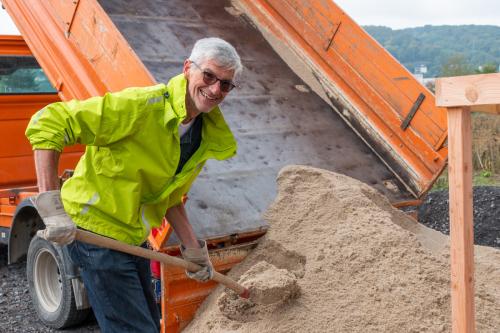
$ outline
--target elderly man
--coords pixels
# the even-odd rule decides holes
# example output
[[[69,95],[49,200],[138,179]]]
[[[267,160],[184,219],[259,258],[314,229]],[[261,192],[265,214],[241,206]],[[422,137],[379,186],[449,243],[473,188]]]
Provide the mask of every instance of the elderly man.
[[[196,42],[189,58],[184,62],[183,73],[171,79],[168,83],[142,88],[131,88],[82,101],[61,102],[48,105],[33,116],[25,133],[35,151],[35,161],[40,193],[35,204],[46,226],[38,235],[61,245],[68,244],[71,258],[81,269],[81,273],[92,306],[102,332],[159,332],[159,314],[152,295],[149,262],[144,259],[74,241],[76,227],[131,244],[139,245],[144,243],[152,227],[158,227],[165,216],[182,242],[181,251],[185,259],[201,265],[202,269],[195,273],[187,273],[191,278],[201,281],[211,279],[213,272],[205,242],[197,239],[187,217],[181,201],[209,157],[221,160],[232,157],[236,151],[236,142],[218,106],[235,86],[234,79],[243,68],[236,50],[228,43],[218,38],[205,38]],[[59,155],[64,147],[76,143],[86,144],[86,150],[75,169],[74,175],[64,183],[60,192],[57,171]]]

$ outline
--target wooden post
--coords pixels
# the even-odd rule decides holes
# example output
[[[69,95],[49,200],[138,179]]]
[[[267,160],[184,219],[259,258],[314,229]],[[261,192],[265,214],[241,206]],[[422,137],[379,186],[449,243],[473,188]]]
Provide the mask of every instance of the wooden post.
[[[474,278],[474,244],[473,225],[472,158],[471,112],[485,112],[500,115],[500,73],[456,77],[436,79],[436,106],[447,107],[448,113],[448,143],[450,214],[451,284],[452,324],[452,333],[475,333]]]
[[[474,245],[473,220],[472,163],[471,114],[467,107],[461,108],[448,108],[449,187],[451,254],[451,285],[452,333],[475,333],[474,281]]]

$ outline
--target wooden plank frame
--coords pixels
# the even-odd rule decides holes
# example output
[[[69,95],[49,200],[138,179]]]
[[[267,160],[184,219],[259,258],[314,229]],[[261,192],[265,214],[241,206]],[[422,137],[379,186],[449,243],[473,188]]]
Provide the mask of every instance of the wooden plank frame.
[[[500,73],[443,78],[436,79],[436,106],[447,107],[448,123],[448,152],[449,184],[451,255],[451,289],[452,333],[475,333],[474,276],[474,260],[473,205],[472,175],[473,171],[472,160],[472,143],[471,112],[485,112],[500,115]]]

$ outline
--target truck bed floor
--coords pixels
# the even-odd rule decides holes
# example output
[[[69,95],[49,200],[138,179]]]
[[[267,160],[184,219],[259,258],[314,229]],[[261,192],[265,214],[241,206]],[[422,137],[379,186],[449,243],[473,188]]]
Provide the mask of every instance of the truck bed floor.
[[[244,17],[232,14],[230,1],[214,0],[128,1],[126,6],[119,0],[100,0],[101,5],[158,82],[167,82],[169,78],[181,72],[183,62],[188,56],[194,42],[200,38],[212,36],[221,37],[234,45],[242,58],[244,69],[239,88],[232,92],[226,99],[221,108],[239,143],[238,156],[228,161],[209,161],[189,194],[188,213],[196,231],[200,237],[209,237],[258,229],[266,226],[260,215],[276,196],[276,175],[283,166],[291,164],[311,165],[347,175],[360,180],[376,188],[392,201],[410,200],[410,194],[406,192],[391,173],[328,105],[312,91],[304,91],[305,84],[281,59],[263,37]]]

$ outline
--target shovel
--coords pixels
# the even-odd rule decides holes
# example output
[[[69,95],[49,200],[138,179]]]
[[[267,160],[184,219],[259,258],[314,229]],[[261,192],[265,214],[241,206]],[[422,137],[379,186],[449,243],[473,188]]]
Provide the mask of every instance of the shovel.
[[[181,267],[191,272],[195,272],[201,269],[202,267],[194,263],[159,252],[154,251],[140,247],[131,245],[103,236],[79,229],[77,229],[75,239],[79,241],[101,247],[107,248],[137,256],[158,261],[170,265]],[[224,275],[214,271],[213,277],[212,279],[235,291],[241,298],[249,298],[250,294],[249,290],[239,284],[230,278]]]

